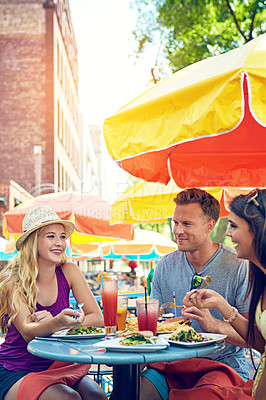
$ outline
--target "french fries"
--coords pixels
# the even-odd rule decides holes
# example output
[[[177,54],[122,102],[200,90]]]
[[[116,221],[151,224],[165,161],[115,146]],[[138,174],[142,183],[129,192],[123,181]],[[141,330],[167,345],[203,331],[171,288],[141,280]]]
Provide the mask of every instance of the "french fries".
[[[165,321],[161,322],[157,322],[157,332],[162,333],[169,333],[176,330],[177,329],[182,325],[190,325],[190,321],[189,320],[184,318],[178,321],[169,322]],[[121,336],[124,333],[130,333],[136,331],[138,331],[138,324],[137,317],[133,318],[131,318],[126,320],[126,325],[125,329],[121,332]]]
[[[188,320],[185,319],[183,320],[171,322],[166,323],[165,321],[163,322],[157,322],[157,332],[162,333],[168,333],[174,331],[180,327],[180,326],[189,325],[192,323]]]

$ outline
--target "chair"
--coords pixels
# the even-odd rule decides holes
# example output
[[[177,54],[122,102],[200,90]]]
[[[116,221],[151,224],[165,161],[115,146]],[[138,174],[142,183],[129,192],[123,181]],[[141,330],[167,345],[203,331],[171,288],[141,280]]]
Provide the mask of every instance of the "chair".
[[[98,383],[108,396],[109,394],[110,396],[113,386],[113,370],[111,367],[108,369],[104,369],[100,368],[103,367],[108,368],[108,367],[104,365],[104,366],[100,364],[98,365],[93,364],[91,369],[88,371],[87,375],[92,376],[94,380]],[[96,369],[94,368],[97,367]]]
[[[247,348],[246,351],[246,359],[249,366],[250,372],[250,376],[254,379],[256,375],[258,366],[260,362],[261,356],[261,354],[257,351],[255,349]]]

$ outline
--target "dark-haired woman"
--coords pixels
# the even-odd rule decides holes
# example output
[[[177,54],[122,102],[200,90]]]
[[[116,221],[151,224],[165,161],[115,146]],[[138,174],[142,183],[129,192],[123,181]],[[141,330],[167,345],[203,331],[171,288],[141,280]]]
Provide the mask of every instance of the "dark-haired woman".
[[[249,346],[259,351],[262,355],[261,360],[255,380],[252,394],[256,400],[261,400],[266,398],[266,371],[265,367],[266,333],[266,227],[266,190],[255,189],[250,194],[237,196],[230,204],[229,225],[227,232],[227,236],[231,237],[232,241],[236,246],[237,257],[249,260],[249,282],[248,293],[251,293],[251,299],[249,315],[249,321],[238,313],[237,309],[233,307],[220,295],[212,290],[193,290],[186,295],[184,299],[185,306],[195,305],[199,308],[217,308],[223,315],[224,321],[230,323],[237,332],[245,339]],[[182,314],[186,315],[185,308]]]

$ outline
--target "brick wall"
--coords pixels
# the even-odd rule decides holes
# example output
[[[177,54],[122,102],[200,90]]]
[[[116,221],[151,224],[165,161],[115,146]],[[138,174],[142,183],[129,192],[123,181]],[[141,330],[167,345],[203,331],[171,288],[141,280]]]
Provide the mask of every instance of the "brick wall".
[[[28,190],[35,185],[35,174],[33,149],[35,145],[41,145],[43,153],[42,158],[42,178],[44,182],[53,182],[52,170],[48,174],[45,167],[48,150],[46,144],[47,137],[46,132],[47,98],[46,100],[47,83],[45,23],[45,11],[40,0],[39,4],[26,3],[18,4],[11,3],[0,4],[0,73],[1,77],[0,84],[0,107],[1,111],[0,116],[1,160],[4,167],[0,174],[0,180],[13,179]]]
[[[67,0],[50,1],[36,0],[0,0],[0,136],[0,154],[1,160],[0,181],[14,180],[26,190],[36,194],[33,187],[42,185],[42,194],[53,189],[45,189],[46,184],[54,184],[59,187],[57,180],[58,175],[57,171],[58,159],[70,177],[74,187],[79,191],[80,183],[79,172],[69,156],[66,148],[62,147],[58,151],[55,140],[57,136],[57,123],[55,119],[55,113],[57,109],[57,97],[61,102],[61,110],[64,106],[64,118],[69,120],[69,126],[72,130],[71,133],[76,137],[78,128],[73,123],[75,115],[67,101],[63,83],[60,83],[60,88],[56,87],[55,82],[57,67],[55,53],[56,43],[60,40],[61,52],[64,56],[64,66],[68,65],[68,79],[73,83],[72,76],[69,65],[69,54],[63,52],[70,47],[62,39],[57,17],[58,9],[63,17],[62,21],[66,21]],[[34,155],[35,146],[41,147],[41,155]],[[75,67],[77,63],[75,50],[73,60],[71,65]],[[74,89],[75,98],[79,99],[77,93]],[[73,37],[69,33],[64,39]],[[76,101],[75,110],[79,109]],[[72,50],[77,48],[72,46]],[[79,144],[76,148],[80,148]]]

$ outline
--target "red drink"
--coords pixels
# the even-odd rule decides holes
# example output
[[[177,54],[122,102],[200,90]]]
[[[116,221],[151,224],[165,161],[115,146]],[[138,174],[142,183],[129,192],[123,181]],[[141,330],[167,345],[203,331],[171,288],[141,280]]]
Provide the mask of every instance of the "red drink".
[[[154,335],[155,336],[156,336],[157,330],[157,323],[159,312],[159,300],[153,299],[149,300],[146,304],[146,307],[145,304],[145,300],[143,299],[139,299],[136,301],[137,311],[138,324],[138,328],[140,331],[147,330],[152,331]]]
[[[113,279],[103,280],[103,289],[101,285],[102,306],[103,308],[104,321],[106,333],[108,335],[116,332],[117,320],[117,308],[118,288],[118,284],[117,279]]]

